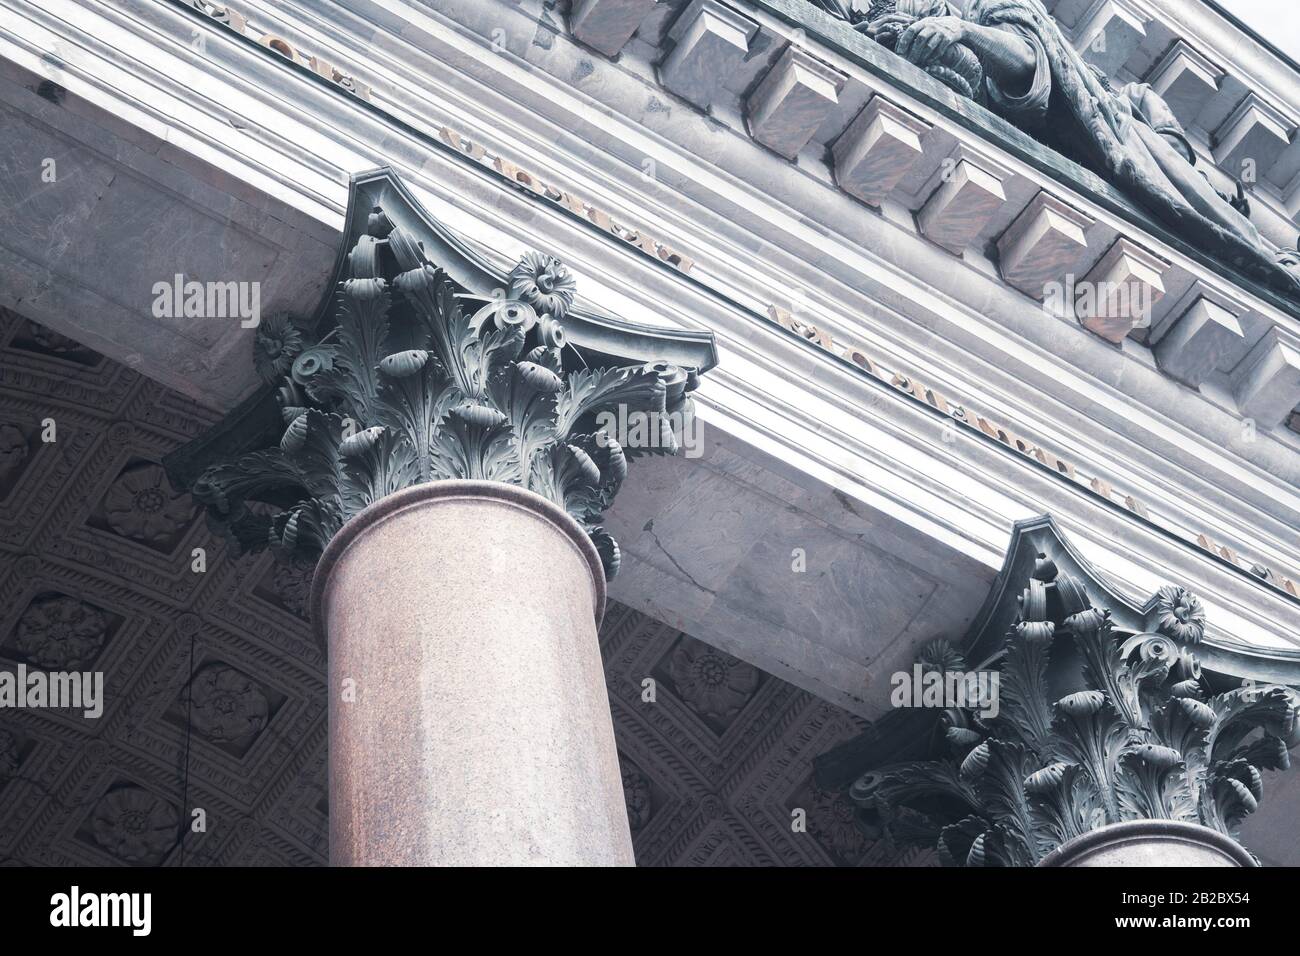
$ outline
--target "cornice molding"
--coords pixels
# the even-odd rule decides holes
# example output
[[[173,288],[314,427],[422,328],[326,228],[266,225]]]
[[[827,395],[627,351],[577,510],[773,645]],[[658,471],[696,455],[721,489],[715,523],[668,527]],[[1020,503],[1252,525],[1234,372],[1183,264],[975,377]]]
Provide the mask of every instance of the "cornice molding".
[[[1250,458],[1248,468],[1227,453],[1234,446],[1221,430],[1211,441],[1202,436],[1185,448],[1172,445],[1173,437],[1187,435],[1187,421],[1170,429],[1162,416],[1176,415],[1180,403],[1191,404],[1171,382],[1156,382],[1150,407],[1136,395],[1118,388],[1119,381],[1130,382],[1140,369],[1098,342],[1086,355],[1099,371],[1092,378],[1073,368],[1062,369],[1059,389],[1033,370],[1050,367],[1051,354],[1045,339],[1029,334],[1027,326],[1015,331],[981,327],[979,317],[962,304],[951,314],[935,312],[938,296],[928,296],[915,305],[920,312],[902,311],[896,297],[913,291],[894,275],[905,267],[882,261],[868,250],[849,250],[844,239],[831,225],[835,269],[824,275],[824,285],[812,276],[784,245],[776,252],[764,248],[764,255],[751,254],[747,224],[719,232],[719,242],[696,277],[686,276],[663,263],[645,262],[619,247],[624,244],[605,241],[575,213],[563,221],[564,209],[538,201],[525,191],[501,192],[501,177],[449,149],[433,155],[439,118],[449,116],[458,128],[475,130],[504,150],[509,143],[516,158],[535,155],[538,168],[555,172],[557,182],[573,183],[613,207],[642,210],[659,229],[676,214],[690,216],[673,236],[691,235],[692,222],[711,223],[709,199],[725,200],[731,196],[703,163],[689,156],[689,145],[661,138],[653,148],[646,137],[633,143],[646,148],[662,168],[682,169],[702,178],[696,191],[668,199],[662,183],[642,189],[637,182],[619,183],[612,152],[581,157],[594,165],[588,176],[557,160],[546,130],[559,130],[580,97],[576,90],[562,89],[555,115],[547,114],[540,104],[507,84],[507,90],[519,99],[518,113],[497,114],[501,104],[487,97],[482,119],[467,120],[461,113],[435,112],[431,121],[419,124],[406,96],[408,89],[392,77],[381,88],[387,111],[347,96],[274,53],[232,35],[227,39],[209,36],[210,55],[222,66],[222,74],[236,78],[240,91],[248,83],[277,95],[301,98],[300,114],[292,118],[313,134],[328,138],[330,131],[321,119],[337,104],[347,121],[343,126],[351,132],[328,140],[328,150],[319,158],[324,169],[342,153],[369,155],[381,141],[413,182],[461,212],[491,208],[509,212],[501,231],[527,242],[518,222],[535,220],[553,244],[583,249],[583,269],[611,276],[635,272],[638,282],[625,290],[628,301],[648,310],[662,309],[665,302],[690,305],[682,320],[716,329],[727,345],[729,368],[723,372],[729,388],[742,386],[732,369],[742,353],[774,370],[757,391],[750,390],[739,421],[747,424],[760,418],[786,454],[805,462],[802,451],[816,436],[833,435],[837,450],[822,458],[820,439],[812,442],[820,452],[806,456],[806,465],[820,475],[827,466],[844,477],[844,489],[862,477],[848,478],[854,468],[868,468],[874,482],[893,488],[920,483],[933,493],[909,518],[925,522],[939,501],[954,508],[944,527],[975,542],[970,545],[991,567],[1000,551],[1003,515],[1053,507],[1075,515],[1070,488],[1047,488],[1048,477],[1028,475],[1024,463],[1006,470],[982,449],[966,443],[936,449],[924,465],[900,462],[857,440],[858,427],[819,421],[813,416],[786,417],[788,408],[814,407],[822,411],[830,402],[847,415],[872,418],[901,440],[927,435],[920,408],[909,412],[905,420],[912,433],[885,421],[885,412],[861,407],[873,388],[851,381],[855,376],[835,373],[822,357],[803,352],[798,343],[780,342],[775,330],[755,332],[755,322],[761,323],[763,305],[750,305],[748,278],[771,275],[762,269],[775,263],[782,281],[808,289],[813,315],[826,314],[856,337],[860,329],[871,346],[951,393],[979,394],[990,403],[988,410],[1015,416],[1026,389],[1032,389],[1053,411],[1034,424],[1043,439],[1071,448],[1076,435],[1086,457],[1111,460],[1116,468],[1131,469],[1153,488],[1160,487],[1165,466],[1184,469],[1195,478],[1190,490],[1171,489],[1169,504],[1194,527],[1199,527],[1279,568],[1285,565],[1273,512],[1262,516],[1260,495],[1278,495],[1279,507],[1293,507],[1287,490],[1275,479],[1265,487],[1262,476],[1283,474],[1285,457]],[[481,52],[483,67],[501,65],[512,83],[524,71],[511,58],[492,53],[469,31],[456,31],[450,22],[421,20],[405,35],[416,45],[400,47],[410,56],[397,59],[394,76],[409,79],[429,64],[419,50],[469,56]],[[1173,546],[1155,539],[1149,527],[1133,528],[1131,517],[1105,515],[1090,502],[1084,502],[1079,513],[1101,521],[1099,535],[1126,535],[1125,528],[1198,581],[1202,570],[1222,583],[1218,574],[1193,547],[1175,555]],[[960,481],[944,489],[933,477],[936,465],[942,475],[951,467],[969,474],[996,473],[1002,486],[1015,489],[998,498],[996,508],[989,504],[987,494],[954,504],[951,498]],[[1241,588],[1234,583],[1224,592],[1225,599],[1251,621],[1264,620],[1255,599],[1266,591],[1260,583],[1247,581]],[[166,19],[168,48],[184,44],[192,20],[167,6],[159,6],[150,26]],[[439,103],[476,103],[468,80],[462,89],[434,84]],[[1203,489],[1212,481],[1228,481],[1249,507],[1208,497]],[[977,356],[977,361],[962,367],[960,386],[949,383],[949,372],[957,369],[954,358],[962,354]],[[337,24],[338,34],[326,34],[341,44],[355,24],[354,16]],[[1195,406],[1208,412],[1216,427],[1229,417],[1203,401]],[[1267,435],[1257,444],[1269,451],[1288,452]],[[1122,441],[1107,445],[1106,428],[1113,435],[1122,418]],[[494,114],[520,124],[502,128],[487,121]],[[764,215],[763,223],[781,229],[786,219]],[[1012,308],[1015,304],[1010,294],[997,300],[999,309]],[[995,345],[1004,352],[1005,363],[984,347]],[[793,238],[811,243],[812,227]],[[724,249],[737,252],[736,264],[725,258]],[[937,260],[938,250],[928,250],[935,254],[922,263],[927,268]],[[269,427],[281,427],[274,406]],[[792,368],[800,368],[798,384],[789,380]],[[615,69],[610,64],[596,60],[597,69]],[[825,235],[821,219],[809,224]],[[194,95],[212,96],[214,89],[203,89]],[[339,189],[338,216],[342,220],[342,193]],[[967,337],[962,329],[971,328],[976,334]],[[1203,459],[1204,470],[1197,465],[1197,455]],[[924,273],[919,264],[910,273]],[[561,35],[554,42],[568,44]],[[723,158],[734,159],[734,149]],[[716,129],[708,135],[717,141]]]
[[[282,58],[267,52],[260,48],[256,48],[261,50],[266,59],[274,61],[282,60]],[[294,66],[285,60],[285,68],[294,68]],[[355,108],[363,107],[364,104],[355,104]],[[251,41],[249,46],[256,47],[256,44],[251,44]],[[428,142],[435,142],[434,138]],[[306,76],[305,72],[301,72]]]
[[[773,17],[836,54],[843,57],[979,137],[1054,179],[1061,189],[1080,194],[1126,222],[1130,228],[1140,229],[1216,274],[1231,273],[1238,285],[1294,318],[1300,319],[1300,302],[1290,297],[1291,286],[1277,288],[1244,274],[1213,257],[1135,205],[1128,197],[1097,175],[1042,144],[999,117],[954,93],[945,85],[806,0],[747,0],[748,5]]]

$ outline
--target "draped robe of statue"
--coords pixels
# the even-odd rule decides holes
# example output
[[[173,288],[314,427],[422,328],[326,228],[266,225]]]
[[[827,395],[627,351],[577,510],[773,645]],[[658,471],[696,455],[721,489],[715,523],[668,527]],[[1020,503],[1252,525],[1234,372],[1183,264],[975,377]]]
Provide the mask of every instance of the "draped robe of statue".
[[[1147,207],[1179,235],[1192,238],[1248,272],[1274,276],[1283,290],[1300,293],[1300,282],[1277,262],[1277,251],[1261,237],[1252,223],[1225,200],[1193,166],[1195,158],[1180,125],[1163,100],[1147,84],[1132,84],[1114,91],[1066,40],[1039,0],[972,0],[965,18],[980,25],[1009,28],[1030,42],[1036,62],[1033,78],[1027,89],[1007,91],[986,70],[985,81],[990,108],[1041,140],[1093,169]]]
[[[1000,83],[976,37],[962,41],[983,61],[982,89],[976,99],[1041,142],[1097,173],[1155,216],[1178,235],[1293,299],[1300,299],[1300,274],[1295,273],[1296,253],[1282,251],[1261,236],[1256,227],[1195,168],[1196,158],[1178,121],[1162,98],[1146,84],[1132,83],[1117,90],[1073,48],[1039,0],[971,0],[960,19],[980,27],[1001,30],[1027,41],[1035,62],[1028,82]],[[875,36],[874,23],[901,14],[918,25],[931,18],[948,19],[957,9],[943,0],[875,0],[866,13],[850,0],[813,0],[830,14],[853,23],[859,31]],[[911,59],[924,69],[935,60],[932,55]],[[892,47],[897,30],[887,36]]]

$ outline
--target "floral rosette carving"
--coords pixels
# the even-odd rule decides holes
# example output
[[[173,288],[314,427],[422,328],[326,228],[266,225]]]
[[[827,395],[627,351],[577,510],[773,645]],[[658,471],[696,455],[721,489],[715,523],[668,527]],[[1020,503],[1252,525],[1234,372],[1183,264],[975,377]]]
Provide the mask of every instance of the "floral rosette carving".
[[[651,789],[649,783],[643,774],[635,768],[625,767],[622,773],[622,785],[628,813],[630,830],[637,831],[642,829],[649,821],[652,812]]]
[[[315,563],[299,555],[285,561],[276,562],[273,572],[272,584],[284,605],[292,612],[300,616],[307,616],[310,591],[315,571]]]
[[[178,840],[179,816],[175,808],[152,793],[139,787],[124,787],[109,792],[97,803],[91,822],[92,834],[97,843],[112,855],[131,863],[157,863]]]
[[[509,276],[511,298],[527,303],[540,316],[548,315],[557,320],[562,320],[573,305],[576,295],[576,281],[566,266],[554,257],[529,251],[512,270]]]
[[[340,282],[332,326],[316,338],[288,319],[264,322],[253,348],[262,378],[276,385],[284,429],[279,445],[207,468],[191,489],[217,527],[246,551],[270,546],[284,556],[314,562],[341,525],[373,502],[411,485],[447,479],[502,481],[536,492],[566,510],[590,534],[610,578],[618,571],[619,548],[602,526],[602,517],[626,477],[628,460],[641,452],[675,452],[673,438],[646,449],[625,448],[595,424],[601,411],[641,414],[687,413],[692,376],[663,363],[590,369],[568,343],[562,326],[575,301],[576,283],[567,268],[553,257],[530,253],[510,272],[506,289],[495,296],[473,295],[427,259],[419,242],[376,207],[348,259],[347,278]]]
[[[32,663],[51,670],[71,670],[80,669],[94,660],[104,643],[108,625],[107,617],[97,609],[73,597],[65,595],[34,601],[19,619],[15,634],[15,646]]]
[[[1165,585],[1157,593],[1153,611],[1157,628],[1160,633],[1186,644],[1198,644],[1204,636],[1206,618],[1201,601],[1184,588],[1172,585]]]
[[[865,849],[867,839],[861,827],[857,826],[854,803],[843,794],[814,788],[812,804],[808,813],[808,829],[826,849],[843,861],[855,862]]]
[[[223,665],[205,667],[192,680],[188,694],[189,711],[195,732],[214,741],[228,743],[242,743],[260,732],[266,726],[269,710],[267,698],[258,685],[240,671]]]
[[[135,467],[123,473],[111,486],[104,500],[106,521],[113,530],[126,537],[146,542],[164,540],[185,526],[193,516],[194,508],[190,495],[174,490],[160,465],[145,465]]]
[[[898,842],[936,847],[944,864],[960,866],[1029,866],[1074,837],[1109,824],[1135,820],[1164,819],[1196,823],[1235,838],[1240,822],[1257,808],[1262,797],[1262,771],[1287,769],[1290,748],[1300,741],[1297,691],[1279,684],[1216,689],[1185,645],[1200,639],[1205,619],[1199,602],[1180,587],[1162,587],[1154,602],[1158,632],[1133,634],[1116,629],[1108,609],[1093,607],[1081,582],[1041,555],[1000,658],[1000,693],[997,713],[957,706],[944,711],[934,758],[873,768],[850,785],[849,796],[858,806],[858,825],[882,831]],[[1057,698],[1049,690],[1048,669],[1055,647],[1065,638],[1067,652],[1081,659],[1084,688]],[[966,663],[945,647],[943,655],[928,655],[931,666],[966,674]]]
[[[683,639],[674,650],[669,662],[669,673],[679,696],[693,709],[702,716],[726,719],[739,712],[758,688],[760,674],[752,665],[717,650],[699,641]]]
[[[254,348],[254,363],[257,374],[265,382],[274,383],[291,369],[294,360],[303,348],[303,336],[288,313],[275,313],[264,320],[260,325]]]

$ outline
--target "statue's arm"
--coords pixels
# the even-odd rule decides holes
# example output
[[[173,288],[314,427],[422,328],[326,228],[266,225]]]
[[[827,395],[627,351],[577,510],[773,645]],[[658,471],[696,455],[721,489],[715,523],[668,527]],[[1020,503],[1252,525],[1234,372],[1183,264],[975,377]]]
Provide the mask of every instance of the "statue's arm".
[[[1033,82],[1037,65],[1034,48],[1028,39],[1014,31],[963,21],[963,43],[976,52],[986,72],[1009,94],[1026,90]]]
[[[1012,30],[973,23],[956,16],[942,16],[919,19],[901,33],[894,51],[920,66],[940,56],[955,43],[961,43],[970,48],[979,58],[987,75],[1011,95],[1028,90],[1034,80],[1037,64],[1034,47],[1027,38]]]

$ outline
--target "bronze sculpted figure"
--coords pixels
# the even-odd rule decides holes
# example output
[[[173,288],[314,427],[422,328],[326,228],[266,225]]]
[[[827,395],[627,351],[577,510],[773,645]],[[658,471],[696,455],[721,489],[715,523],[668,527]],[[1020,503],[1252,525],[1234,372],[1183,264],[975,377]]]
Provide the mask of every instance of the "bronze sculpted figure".
[[[964,15],[946,0],[875,0],[863,11],[861,0],[814,0],[823,10],[844,20],[956,90],[982,104],[1045,144],[1106,178],[1178,233],[1294,298],[1300,298],[1300,274],[1295,269],[1295,252],[1278,248],[1263,237],[1247,217],[1248,207],[1241,196],[1224,196],[1195,168],[1196,156],[1167,103],[1144,82],[1114,88],[1103,73],[1082,59],[1038,0],[969,0]]]

